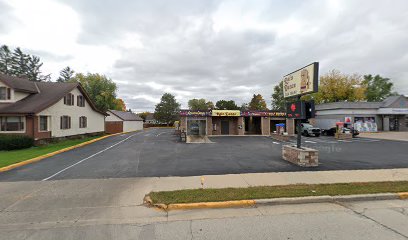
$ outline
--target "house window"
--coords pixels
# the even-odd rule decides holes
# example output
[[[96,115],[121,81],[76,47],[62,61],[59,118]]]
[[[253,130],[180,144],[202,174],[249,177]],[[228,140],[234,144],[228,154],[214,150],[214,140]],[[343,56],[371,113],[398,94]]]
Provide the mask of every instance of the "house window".
[[[77,106],[81,107],[85,107],[85,100],[84,96],[80,95],[78,95],[77,98]]]
[[[15,116],[13,117],[0,117],[0,130],[3,131],[24,131],[24,117],[19,116]]]
[[[60,129],[70,129],[71,127],[71,117],[67,116],[61,116],[60,121]]]
[[[72,106],[73,104],[74,106],[74,95],[70,93],[68,93],[64,98],[64,104]]]
[[[0,100],[10,100],[11,98],[11,89],[6,87],[0,87]]]
[[[82,128],[86,128],[87,126],[87,117],[83,116],[82,115],[79,119],[79,127]]]
[[[39,119],[40,131],[48,131],[48,116],[40,116]]]

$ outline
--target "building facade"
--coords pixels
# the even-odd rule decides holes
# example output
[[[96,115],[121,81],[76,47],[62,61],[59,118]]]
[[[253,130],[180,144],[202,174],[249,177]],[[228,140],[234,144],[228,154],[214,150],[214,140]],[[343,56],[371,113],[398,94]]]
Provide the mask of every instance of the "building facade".
[[[37,140],[87,134],[104,133],[104,126],[105,114],[97,109],[89,98],[85,91],[79,83],[32,82],[27,79],[8,76],[0,73],[0,134],[22,134],[32,137]]]
[[[292,119],[286,119],[286,115],[284,112],[264,111],[251,111],[229,110],[196,111],[187,110],[180,110],[180,130],[185,132],[189,135],[204,135],[208,136],[217,135],[269,135],[276,130],[276,124],[285,123],[286,131],[290,134],[294,134],[294,123]]]
[[[108,110],[107,113],[108,115],[105,120],[106,130],[106,132],[111,134],[113,133],[128,132],[140,130],[143,130],[143,119],[141,118],[136,114],[132,112],[122,111],[112,110]]]
[[[408,131],[408,98],[400,94],[400,96],[391,96],[380,102],[339,102],[322,104],[316,105],[316,118],[309,120],[312,124],[323,129],[328,129],[335,126],[335,122],[344,122],[349,127],[353,127],[361,132],[393,131]]]

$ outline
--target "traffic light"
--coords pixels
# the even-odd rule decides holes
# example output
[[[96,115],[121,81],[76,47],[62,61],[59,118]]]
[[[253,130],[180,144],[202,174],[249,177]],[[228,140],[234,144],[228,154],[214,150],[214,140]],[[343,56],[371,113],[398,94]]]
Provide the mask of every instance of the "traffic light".
[[[309,101],[305,102],[305,109],[306,115],[306,119],[315,118],[315,105],[314,100]]]

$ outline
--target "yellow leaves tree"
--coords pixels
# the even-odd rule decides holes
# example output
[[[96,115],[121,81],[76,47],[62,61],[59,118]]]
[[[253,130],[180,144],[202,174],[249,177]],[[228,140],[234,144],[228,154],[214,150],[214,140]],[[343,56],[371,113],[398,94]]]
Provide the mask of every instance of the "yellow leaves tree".
[[[123,100],[124,99],[118,98],[114,100],[114,104],[115,104],[114,110],[125,111],[126,111],[126,106]]]
[[[362,85],[363,79],[361,75],[355,74],[350,75],[344,74],[337,70],[333,70],[320,77],[320,81],[319,88],[318,92],[308,96],[303,97],[304,100],[314,99],[317,104],[322,103],[345,101],[353,102],[365,100],[365,92],[366,90],[363,84]]]

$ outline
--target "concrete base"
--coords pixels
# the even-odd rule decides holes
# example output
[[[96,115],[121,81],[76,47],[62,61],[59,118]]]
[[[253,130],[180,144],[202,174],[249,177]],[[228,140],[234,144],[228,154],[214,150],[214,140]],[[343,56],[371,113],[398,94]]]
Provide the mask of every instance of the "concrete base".
[[[187,136],[186,143],[214,143],[206,136]]]
[[[335,133],[335,138],[341,140],[351,140],[353,138],[352,135],[353,134],[343,133]]]
[[[285,145],[282,148],[282,155],[283,159],[299,166],[304,167],[314,167],[318,166],[318,150],[313,149],[309,148],[303,147],[300,149],[295,146]]]
[[[272,138],[279,141],[288,142],[289,140],[294,138],[294,135],[285,135],[273,133],[271,133],[270,137],[271,135],[271,139]]]

